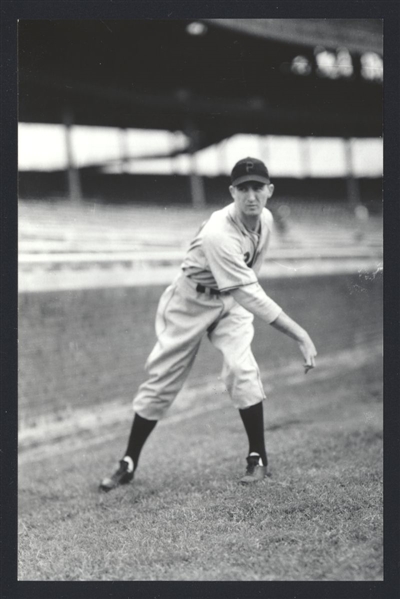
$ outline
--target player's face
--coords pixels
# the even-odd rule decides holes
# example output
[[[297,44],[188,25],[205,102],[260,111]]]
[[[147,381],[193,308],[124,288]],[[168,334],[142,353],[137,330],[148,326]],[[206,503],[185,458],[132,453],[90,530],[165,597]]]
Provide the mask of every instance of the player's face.
[[[230,192],[234,201],[240,217],[257,217],[261,215],[263,209],[266,205],[267,201],[273,194],[274,187],[271,183],[269,185],[254,181],[249,181],[236,186],[230,186]]]

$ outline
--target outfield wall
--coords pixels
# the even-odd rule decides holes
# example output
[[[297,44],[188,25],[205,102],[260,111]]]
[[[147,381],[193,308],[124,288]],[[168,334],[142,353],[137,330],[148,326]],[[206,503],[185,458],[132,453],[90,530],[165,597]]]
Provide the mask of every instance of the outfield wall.
[[[154,318],[158,300],[164,285],[143,286],[23,293],[19,294],[19,415],[21,427],[30,426],[43,417],[58,418],[77,408],[93,408],[109,401],[130,402],[138,385],[143,381],[145,360],[154,343]],[[380,342],[382,335],[382,271],[376,273],[310,277],[289,277],[262,281],[265,290],[294,318],[307,328],[315,341],[320,356],[339,350]],[[264,370],[272,369],[297,356],[301,370],[301,360],[295,343],[257,319],[253,348],[256,357]],[[201,380],[203,373],[219,375],[221,360],[208,341],[204,340],[190,378],[191,381]]]

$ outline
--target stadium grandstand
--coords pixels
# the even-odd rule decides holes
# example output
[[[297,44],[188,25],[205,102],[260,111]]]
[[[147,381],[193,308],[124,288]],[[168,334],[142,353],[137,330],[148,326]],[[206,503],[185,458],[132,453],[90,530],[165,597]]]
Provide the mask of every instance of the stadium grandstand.
[[[60,284],[50,275],[63,269],[66,279],[77,278],[76,267],[114,265],[116,270],[144,262],[153,267],[164,267],[167,255],[175,268],[194,229],[215,207],[227,201],[228,167],[223,161],[223,143],[239,133],[256,135],[260,140],[275,136],[291,135],[299,139],[342,138],[346,162],[340,176],[322,178],[311,174],[308,144],[303,142],[301,175],[273,176],[277,192],[270,205],[275,215],[278,233],[272,249],[272,260],[282,262],[281,273],[286,271],[286,260],[309,260],[323,268],[350,268],[349,263],[370,268],[382,259],[382,173],[356,177],[353,167],[352,140],[382,137],[382,22],[374,20],[334,20],[208,19],[197,21],[20,21],[19,26],[19,123],[59,125],[65,130],[65,165],[61,168],[30,170],[19,166],[19,231],[20,291],[41,287],[44,274],[47,286]],[[72,130],[78,126],[114,128],[120,132],[139,129],[181,132],[183,144],[170,144],[166,151],[146,153],[137,148],[131,156],[125,146],[118,157],[77,166],[77,150],[72,143]],[[216,155],[220,168],[214,176],[201,175],[198,164],[199,153],[212,146],[220,148]],[[146,175],[146,164],[169,163],[169,173],[154,171]],[[260,143],[260,157],[269,162],[271,151]]]

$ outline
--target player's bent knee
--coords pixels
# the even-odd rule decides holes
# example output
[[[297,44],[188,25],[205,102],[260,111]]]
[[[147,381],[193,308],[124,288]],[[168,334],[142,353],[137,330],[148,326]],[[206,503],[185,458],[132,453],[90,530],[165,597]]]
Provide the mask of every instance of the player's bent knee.
[[[252,377],[257,374],[258,370],[254,360],[250,360],[245,358],[242,356],[237,358],[231,358],[225,361],[224,365],[224,369],[225,373],[234,378]]]

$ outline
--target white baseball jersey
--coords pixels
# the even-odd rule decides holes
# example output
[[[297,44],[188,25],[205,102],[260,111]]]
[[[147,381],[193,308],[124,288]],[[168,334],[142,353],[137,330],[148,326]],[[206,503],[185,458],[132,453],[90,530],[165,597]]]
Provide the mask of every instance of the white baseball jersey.
[[[260,231],[252,232],[246,228],[235,212],[235,206],[233,202],[226,207],[213,213],[209,219],[202,226],[194,239],[182,264],[182,268],[186,275],[196,282],[210,288],[225,292],[257,282],[257,276],[264,259],[270,240],[273,224],[273,217],[270,211],[264,207],[260,219]]]
[[[258,282],[257,275],[262,263],[270,240],[273,218],[269,210],[264,209],[260,218],[260,230],[256,233],[248,231],[235,212],[235,206],[233,202],[227,207],[217,211],[204,223],[191,244],[183,263],[181,273],[163,293],[158,306],[156,318],[157,342],[146,363],[149,378],[140,387],[133,403],[134,410],[145,419],[157,420],[163,417],[187,378],[203,337],[206,333],[210,341],[223,355],[222,376],[235,407],[243,409],[262,401],[265,397],[258,366],[251,350],[253,335],[253,314],[232,297],[238,293],[250,295],[253,309],[260,305],[259,314],[268,322],[272,322],[281,311],[280,307],[264,294]],[[209,294],[209,288],[219,290],[220,294]],[[198,289],[199,284],[203,286],[202,290]]]

